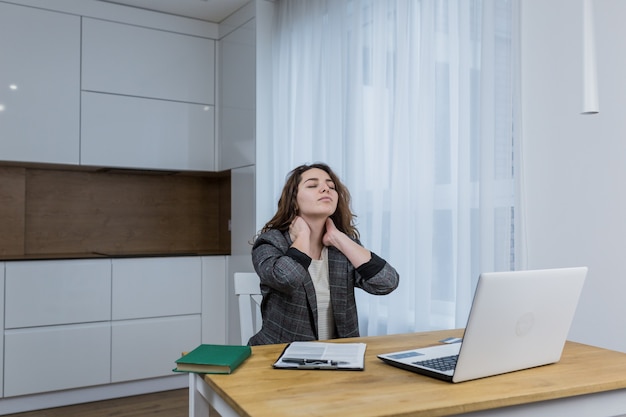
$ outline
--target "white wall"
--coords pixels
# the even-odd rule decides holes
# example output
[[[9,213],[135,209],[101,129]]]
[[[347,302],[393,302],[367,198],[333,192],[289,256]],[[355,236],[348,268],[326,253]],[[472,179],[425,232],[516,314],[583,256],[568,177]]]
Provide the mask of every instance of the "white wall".
[[[570,335],[571,339],[618,350],[626,351],[626,193],[626,53],[626,0],[595,0],[595,14],[600,104],[600,115],[580,116],[582,91],[582,0],[522,0],[522,123],[524,199],[526,204],[525,225],[528,268],[588,265],[589,274]]]

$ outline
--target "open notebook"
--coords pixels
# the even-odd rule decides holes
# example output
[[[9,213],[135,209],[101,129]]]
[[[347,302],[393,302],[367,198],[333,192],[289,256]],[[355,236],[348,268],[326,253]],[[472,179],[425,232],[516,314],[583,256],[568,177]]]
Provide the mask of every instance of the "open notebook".
[[[462,341],[423,348],[377,355],[384,362],[397,367],[451,382],[460,382],[559,362],[587,272],[585,267],[538,270],[484,273],[480,275],[468,321]]]

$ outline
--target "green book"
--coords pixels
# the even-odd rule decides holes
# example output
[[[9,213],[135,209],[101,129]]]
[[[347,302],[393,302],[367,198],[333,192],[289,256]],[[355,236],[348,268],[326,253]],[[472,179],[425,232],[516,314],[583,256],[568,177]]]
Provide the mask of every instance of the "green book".
[[[230,374],[251,355],[251,346],[202,344],[180,358],[176,362],[177,367],[173,371],[182,372],[208,373],[217,374]]]

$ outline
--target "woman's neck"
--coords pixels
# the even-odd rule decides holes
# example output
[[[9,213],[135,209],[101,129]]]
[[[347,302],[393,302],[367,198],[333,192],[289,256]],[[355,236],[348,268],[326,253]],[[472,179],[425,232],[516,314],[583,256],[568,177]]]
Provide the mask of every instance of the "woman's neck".
[[[311,256],[312,259],[317,260],[321,259],[321,254],[323,247],[323,238],[325,231],[325,225],[326,219],[320,219],[322,220],[306,218],[305,220],[309,226],[311,231],[309,241]]]

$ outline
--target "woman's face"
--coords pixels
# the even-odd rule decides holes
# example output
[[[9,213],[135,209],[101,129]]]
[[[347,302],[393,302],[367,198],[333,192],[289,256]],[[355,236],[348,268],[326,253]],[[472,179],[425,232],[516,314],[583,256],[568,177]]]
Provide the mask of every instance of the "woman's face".
[[[299,184],[296,198],[298,207],[298,215],[302,217],[321,217],[325,218],[330,216],[335,212],[338,202],[338,194],[335,189],[335,185],[328,173],[321,169],[317,168],[312,168],[301,174],[301,179]]]

